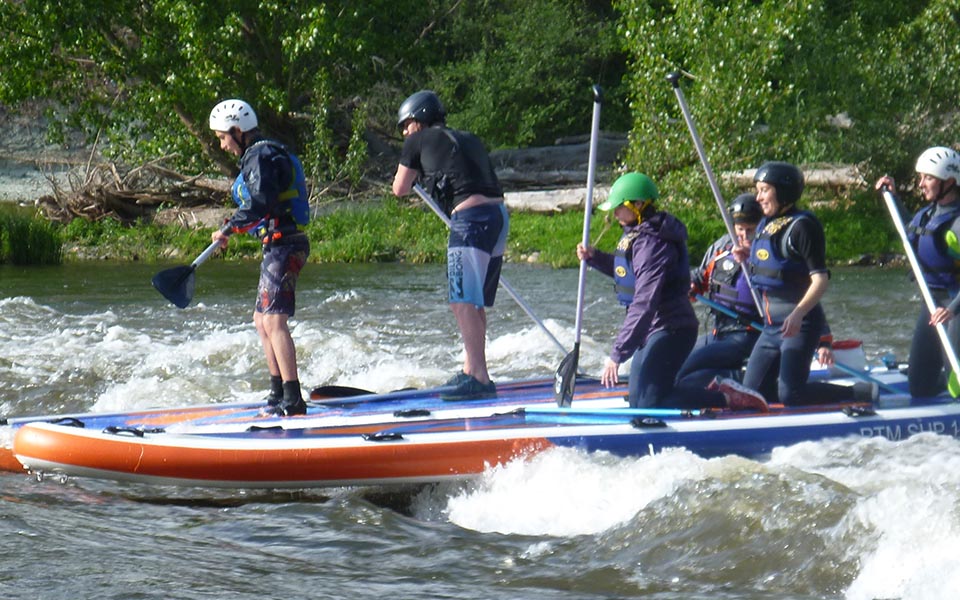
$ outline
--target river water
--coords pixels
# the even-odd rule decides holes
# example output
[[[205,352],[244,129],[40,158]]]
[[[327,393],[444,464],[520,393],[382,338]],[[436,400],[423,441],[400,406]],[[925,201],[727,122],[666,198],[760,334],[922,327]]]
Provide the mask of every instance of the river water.
[[[878,439],[834,440],[778,449],[764,462],[733,457],[705,460],[680,450],[630,460],[561,449],[490,471],[477,482],[401,489],[339,489],[284,492],[164,488],[75,479],[38,481],[26,474],[0,474],[0,597],[24,599],[367,598],[547,599],[646,598],[659,600],[955,598],[960,588],[960,441],[922,434],[900,444]],[[250,317],[257,265],[213,261],[198,269],[194,305],[182,312],[167,304],[148,283],[158,265],[91,262],[47,268],[0,267],[0,414],[7,416],[146,408],[261,398],[267,376]],[[384,265],[309,265],[302,277],[293,327],[304,388],[335,383],[384,391],[402,387],[439,385],[459,368],[461,357],[456,327],[445,303],[442,266]],[[903,271],[836,269],[825,305],[836,337],[862,339],[871,361],[888,354],[905,359],[919,298]],[[495,380],[551,375],[564,354],[503,291],[490,315],[488,359]],[[577,271],[506,265],[504,275],[568,350],[574,339]],[[589,273],[580,365],[584,373],[598,374],[620,318],[608,279]]]

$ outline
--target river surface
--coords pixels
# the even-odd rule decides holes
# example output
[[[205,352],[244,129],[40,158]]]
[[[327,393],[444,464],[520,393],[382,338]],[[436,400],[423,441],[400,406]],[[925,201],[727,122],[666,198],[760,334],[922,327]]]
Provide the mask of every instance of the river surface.
[[[567,599],[955,599],[960,590],[960,441],[926,434],[897,443],[879,439],[833,440],[781,448],[761,462],[732,457],[704,460],[680,449],[631,460],[561,449],[490,471],[474,482],[400,489],[337,489],[284,492],[183,489],[73,479],[63,481],[0,473],[0,598],[47,599],[345,598]],[[148,283],[161,265],[97,262],[28,269],[0,266],[0,416],[88,412],[258,399],[266,392],[267,374],[250,318],[257,265],[209,261],[198,270],[194,305],[181,311],[168,304]],[[307,266],[301,280],[294,326],[303,387],[337,384],[378,390],[439,385],[457,371],[462,360],[456,327],[445,303],[442,266],[385,265]],[[836,339],[861,338],[871,362],[889,354],[905,360],[919,298],[903,271],[835,269],[825,305]],[[552,375],[564,354],[503,291],[491,312],[487,361],[496,380]],[[566,349],[573,347],[578,271],[506,265],[504,275]],[[608,279],[589,273],[580,370],[597,375],[622,316]]]

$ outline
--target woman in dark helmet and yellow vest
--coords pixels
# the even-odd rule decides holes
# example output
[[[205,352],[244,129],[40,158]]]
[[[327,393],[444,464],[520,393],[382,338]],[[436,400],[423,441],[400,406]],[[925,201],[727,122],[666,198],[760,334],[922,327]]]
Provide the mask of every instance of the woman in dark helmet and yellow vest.
[[[646,174],[627,173],[613,184],[608,199],[598,208],[612,212],[624,230],[614,255],[578,244],[577,256],[592,267],[614,279],[617,297],[626,308],[626,316],[606,363],[601,378],[603,384],[609,387],[619,382],[618,366],[633,357],[629,378],[629,402],[632,407],[660,406],[673,390],[676,373],[696,342],[698,322],[688,299],[690,283],[686,227],[677,218],[654,207],[659,195],[656,185]]]
[[[798,209],[796,205],[803,191],[804,181],[801,171],[793,164],[777,161],[764,163],[755,174],[757,198],[763,212],[756,236],[749,249],[739,248],[735,251],[742,260],[749,251],[748,267],[751,280],[761,296],[764,328],[749,357],[743,383],[747,387],[761,392],[770,401],[779,401],[787,405],[804,403],[805,389],[810,369],[811,358],[817,349],[826,320],[820,301],[828,287],[829,273],[825,261],[825,238],[822,226],[812,213]]]

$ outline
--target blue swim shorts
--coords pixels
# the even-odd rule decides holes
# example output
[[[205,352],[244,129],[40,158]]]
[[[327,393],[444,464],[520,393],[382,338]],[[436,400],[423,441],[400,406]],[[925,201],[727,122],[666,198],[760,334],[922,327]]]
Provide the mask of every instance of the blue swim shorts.
[[[454,212],[451,218],[451,225],[447,251],[449,298],[449,303],[468,303],[478,307],[493,306],[499,281],[509,226],[509,219],[504,203],[483,205]]]

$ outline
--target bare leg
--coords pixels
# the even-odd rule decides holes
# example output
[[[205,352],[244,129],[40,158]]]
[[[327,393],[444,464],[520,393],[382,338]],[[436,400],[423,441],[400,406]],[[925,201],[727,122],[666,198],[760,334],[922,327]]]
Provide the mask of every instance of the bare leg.
[[[288,316],[284,314],[274,314],[254,313],[254,322],[263,347],[270,375],[280,375],[284,381],[291,381],[298,380],[298,373],[295,346],[287,324]]]
[[[465,358],[463,370],[466,374],[471,375],[481,383],[485,384],[489,383],[490,379],[487,369],[485,354],[485,344],[487,319],[484,308],[465,303],[454,303],[450,305],[458,324],[464,344]]]

